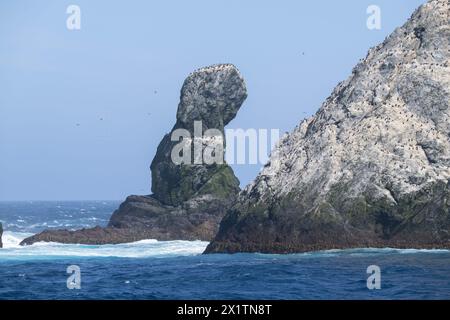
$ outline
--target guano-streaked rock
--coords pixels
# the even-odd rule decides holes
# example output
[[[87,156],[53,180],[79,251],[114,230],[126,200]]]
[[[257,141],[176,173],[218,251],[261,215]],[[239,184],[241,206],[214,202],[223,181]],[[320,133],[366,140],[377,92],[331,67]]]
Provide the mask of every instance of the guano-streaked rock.
[[[205,252],[261,252],[284,253],[341,248],[370,247],[423,248],[450,248],[450,180],[450,47],[449,0],[431,0],[416,10],[404,26],[398,28],[382,43],[369,51],[365,59],[358,63],[347,80],[339,84],[314,116],[301,122],[295,130],[282,138],[267,164],[257,178],[240,193],[237,203],[223,219],[218,234]]]

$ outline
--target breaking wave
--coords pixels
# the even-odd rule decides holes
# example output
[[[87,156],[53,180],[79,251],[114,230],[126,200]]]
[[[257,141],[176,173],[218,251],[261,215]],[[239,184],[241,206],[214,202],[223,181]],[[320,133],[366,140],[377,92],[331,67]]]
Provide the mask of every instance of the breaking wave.
[[[131,243],[112,245],[92,245],[70,244],[64,244],[52,242],[39,242],[29,246],[20,246],[19,243],[25,238],[31,235],[30,233],[12,232],[6,231],[2,237],[4,248],[0,250],[0,260],[7,259],[17,259],[21,260],[54,258],[59,257],[114,257],[135,258],[158,257],[183,256],[197,255],[202,253],[209,242],[199,241],[159,241],[151,239],[147,240],[143,240]]]

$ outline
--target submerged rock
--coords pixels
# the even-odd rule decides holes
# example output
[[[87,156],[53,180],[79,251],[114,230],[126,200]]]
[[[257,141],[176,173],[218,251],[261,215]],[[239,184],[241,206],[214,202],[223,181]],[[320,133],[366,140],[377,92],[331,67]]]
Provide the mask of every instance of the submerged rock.
[[[314,116],[305,120],[291,133],[283,137],[265,167],[255,180],[240,193],[238,201],[224,218],[218,234],[206,249],[206,253],[221,252],[265,252],[282,253],[341,248],[370,247],[427,248],[450,248],[450,66],[450,47],[449,0],[431,0],[416,11],[403,27],[398,28],[381,44],[370,50],[366,58],[357,65],[348,79],[338,85]]]
[[[232,169],[225,163],[223,153],[220,162],[211,164],[195,161],[194,143],[190,144],[191,155],[189,163],[175,163],[172,158],[172,150],[181,141],[172,139],[172,132],[182,130],[189,135],[183,138],[183,142],[198,141],[201,151],[210,146],[208,138],[201,136],[194,138],[196,125],[204,133],[209,129],[215,129],[214,137],[224,146],[224,128],[236,115],[247,95],[244,81],[236,67],[230,64],[222,64],[199,69],[188,76],[183,85],[177,113],[177,120],[171,132],[162,139],[151,165],[152,177],[152,196],[129,196],[113,214],[106,229],[99,227],[74,231],[62,230],[48,230],[23,240],[21,244],[30,244],[40,241],[49,241],[67,243],[100,244],[130,242],[145,239],[172,240],[211,240],[216,233],[221,219],[235,199],[239,190],[239,181],[235,176]]]

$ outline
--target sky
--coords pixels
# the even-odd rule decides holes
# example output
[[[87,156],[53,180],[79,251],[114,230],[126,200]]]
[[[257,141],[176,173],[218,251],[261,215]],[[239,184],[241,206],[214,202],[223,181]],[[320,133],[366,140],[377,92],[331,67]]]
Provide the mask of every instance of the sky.
[[[149,194],[151,185],[150,164],[160,140],[174,126],[181,86],[186,76],[197,68],[217,63],[232,63],[238,67],[246,82],[248,97],[235,118],[226,128],[279,129],[281,133],[292,130],[302,119],[315,113],[337,84],[349,76],[354,65],[396,28],[402,25],[423,0],[319,0],[309,1],[287,0],[163,0],[158,1],[60,0],[2,0],[0,7],[0,200],[121,200],[131,194]],[[257,175],[262,165],[237,164],[232,166],[243,187]],[[68,5],[78,5],[81,11],[81,29],[69,30],[66,25]],[[367,29],[368,5],[380,6],[381,29]]]

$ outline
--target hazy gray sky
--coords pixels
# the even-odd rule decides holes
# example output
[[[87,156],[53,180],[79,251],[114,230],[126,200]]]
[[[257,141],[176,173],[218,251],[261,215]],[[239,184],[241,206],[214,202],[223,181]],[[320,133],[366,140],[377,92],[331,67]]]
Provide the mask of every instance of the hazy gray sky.
[[[398,26],[402,25],[411,14],[425,0],[362,0],[266,1],[262,0],[96,1],[40,1],[4,0],[0,5],[0,200],[41,200],[122,199],[128,194],[150,194],[150,164],[160,139],[173,127],[182,81],[195,68],[215,63],[230,62],[237,66],[246,80],[249,96],[229,128],[279,128],[282,132],[291,130],[306,116],[315,112],[337,83],[350,75],[352,68],[370,47],[379,43]],[[382,30],[369,30],[366,26],[366,9],[371,3],[381,7]],[[66,9],[71,3],[81,7],[81,30],[69,31],[66,27]],[[259,165],[233,165],[243,186],[259,172]]]

